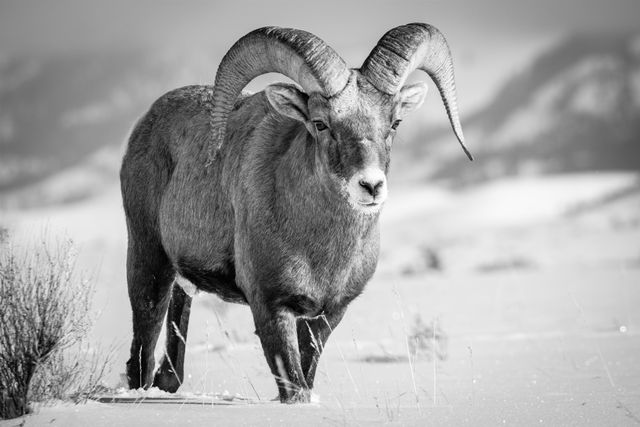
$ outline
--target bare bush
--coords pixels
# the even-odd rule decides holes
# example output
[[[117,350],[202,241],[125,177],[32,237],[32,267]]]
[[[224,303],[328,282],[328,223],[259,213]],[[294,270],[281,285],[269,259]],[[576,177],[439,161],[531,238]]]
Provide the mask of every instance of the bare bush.
[[[434,247],[421,245],[417,250],[418,254],[411,262],[403,267],[400,273],[405,276],[411,276],[427,272],[440,272],[444,271],[444,265],[441,252],[439,249]]]
[[[423,357],[428,360],[432,360],[437,357],[440,360],[446,360],[448,357],[448,336],[443,330],[441,324],[437,319],[433,319],[428,325],[419,314],[415,316],[411,331],[408,337],[409,346],[411,352],[416,358]]]
[[[109,390],[101,384],[103,379],[107,373],[112,359],[115,353],[113,347],[107,349],[89,346],[82,338],[78,343],[70,347],[56,352],[43,363],[37,369],[29,389],[28,402],[45,402],[53,400],[70,400],[76,403],[83,402],[101,393]]]
[[[529,259],[528,258],[515,255],[510,255],[512,256],[505,257],[482,263],[476,267],[476,270],[482,273],[493,273],[512,270],[528,270],[536,268],[536,263]]]
[[[67,241],[52,249],[44,243],[33,250],[18,254],[13,246],[8,245],[0,256],[0,298],[2,309],[0,313],[0,419],[21,416],[29,411],[28,400],[30,386],[36,372],[46,372],[47,364],[55,364],[63,358],[62,352],[80,343],[87,333],[90,326],[89,310],[93,289],[88,281],[74,275],[75,257],[71,242]]]

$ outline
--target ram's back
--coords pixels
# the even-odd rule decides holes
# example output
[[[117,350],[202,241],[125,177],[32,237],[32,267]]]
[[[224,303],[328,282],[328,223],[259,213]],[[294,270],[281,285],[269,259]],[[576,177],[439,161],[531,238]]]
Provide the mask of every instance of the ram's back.
[[[210,126],[212,86],[188,86],[169,92],[158,99],[138,122],[131,135],[121,169],[121,182],[124,207],[130,231],[137,237],[129,241],[144,244],[160,244],[173,265],[199,287],[208,284],[208,291],[217,293],[225,299],[238,302],[245,300],[244,296],[238,294],[235,284],[234,247],[233,241],[235,217],[231,201],[233,182],[237,177],[253,133],[270,110],[263,94],[252,95],[244,94],[238,100],[230,118],[229,144],[224,144],[218,159],[211,161],[211,148],[214,141]]]

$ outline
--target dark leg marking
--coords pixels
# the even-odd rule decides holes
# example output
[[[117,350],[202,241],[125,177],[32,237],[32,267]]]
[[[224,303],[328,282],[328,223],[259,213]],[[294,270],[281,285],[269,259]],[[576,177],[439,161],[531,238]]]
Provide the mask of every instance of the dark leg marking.
[[[280,400],[284,403],[309,402],[310,394],[301,366],[300,355],[298,348],[295,316],[288,309],[270,313],[262,307],[256,309],[252,307],[257,333],[260,338],[265,356],[271,371],[275,378],[279,391]]]
[[[129,387],[133,389],[150,387],[152,383],[153,370],[155,365],[154,354],[155,347],[170,298],[171,285],[175,274],[165,254],[160,246],[146,245],[138,246],[130,241],[127,258],[127,273],[129,297],[132,309],[133,325],[133,337],[130,352],[130,357],[126,365],[126,374],[128,379]]]
[[[172,393],[176,392],[183,382],[184,378],[184,361],[189,319],[192,299],[179,285],[174,284],[167,314],[166,323],[166,346],[164,355],[160,366],[154,377],[153,384],[161,389]]]
[[[313,388],[316,371],[321,354],[330,335],[341,320],[344,314],[345,310],[336,313],[324,314],[312,319],[301,318],[297,320],[297,331],[299,351],[301,356],[301,365],[307,385],[311,389]]]

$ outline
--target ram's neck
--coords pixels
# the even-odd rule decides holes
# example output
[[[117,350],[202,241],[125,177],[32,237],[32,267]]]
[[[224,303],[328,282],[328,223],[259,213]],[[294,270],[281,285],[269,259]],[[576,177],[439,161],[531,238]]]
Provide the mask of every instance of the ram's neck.
[[[307,133],[304,126],[294,124],[287,134],[290,139],[282,142],[281,158],[277,161],[278,165],[275,177],[275,187],[278,192],[275,208],[279,215],[286,216],[289,221],[293,221],[306,233],[317,236],[323,234],[343,240],[357,242],[366,237],[377,224],[378,214],[364,214],[351,206],[346,197],[345,184],[328,170],[326,155],[311,136]]]

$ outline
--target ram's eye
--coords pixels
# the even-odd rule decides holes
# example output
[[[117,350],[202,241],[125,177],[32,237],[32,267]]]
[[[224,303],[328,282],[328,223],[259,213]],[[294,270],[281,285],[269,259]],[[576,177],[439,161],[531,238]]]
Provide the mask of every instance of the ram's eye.
[[[319,120],[314,120],[313,123],[317,131],[323,131],[327,129],[327,127],[325,123],[323,121]]]
[[[395,130],[397,129],[399,125],[402,120],[395,120],[391,126],[392,129]]]

